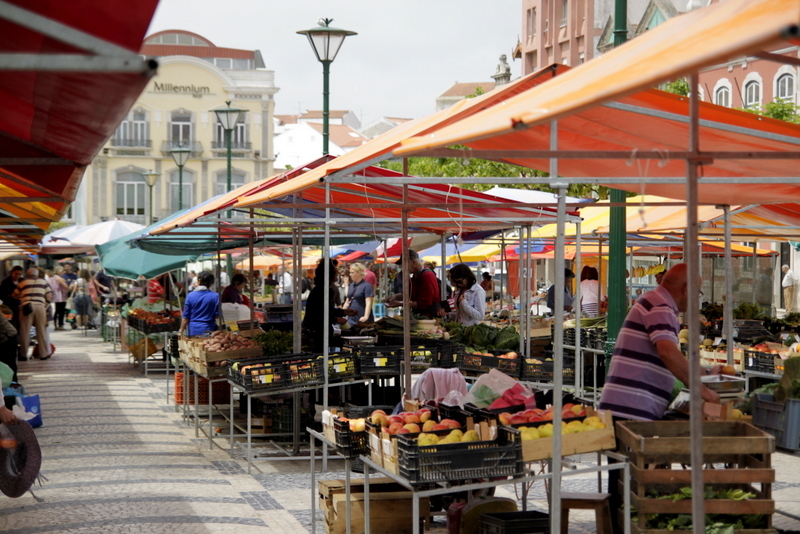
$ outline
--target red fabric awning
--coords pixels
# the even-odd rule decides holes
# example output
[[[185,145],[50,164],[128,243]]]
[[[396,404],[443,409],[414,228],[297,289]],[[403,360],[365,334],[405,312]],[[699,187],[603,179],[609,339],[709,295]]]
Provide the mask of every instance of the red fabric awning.
[[[148,62],[137,55],[157,4],[157,0],[142,0],[135,2],[104,2],[100,0],[78,0],[71,2],[57,2],[50,0],[7,0],[11,6],[0,11],[0,120],[0,185],[11,189],[0,193],[1,197],[25,197],[37,200],[25,203],[0,201],[0,212],[35,221],[20,222],[19,229],[2,229],[0,237],[10,241],[20,237],[27,244],[36,243],[51,222],[59,220],[74,199],[85,169],[112,134],[155,72],[155,62]]]

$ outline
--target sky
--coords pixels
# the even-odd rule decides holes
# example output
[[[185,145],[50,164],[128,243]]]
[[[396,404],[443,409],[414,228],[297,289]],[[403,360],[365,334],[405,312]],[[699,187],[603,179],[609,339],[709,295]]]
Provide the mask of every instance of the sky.
[[[501,54],[507,54],[513,80],[521,74],[521,62],[510,57],[521,31],[521,0],[228,0],[161,0],[147,34],[170,29],[181,29],[199,34],[218,46],[261,51],[267,69],[274,71],[275,85],[281,89],[275,96],[276,114],[296,114],[300,111],[322,108],[322,64],[318,62],[306,37],[295,32],[315,27],[319,18],[333,18],[332,27],[355,31],[358,35],[347,38],[331,66],[330,89],[330,110],[353,110],[364,126],[381,116],[415,118],[435,112],[435,99],[456,82],[491,82]]]

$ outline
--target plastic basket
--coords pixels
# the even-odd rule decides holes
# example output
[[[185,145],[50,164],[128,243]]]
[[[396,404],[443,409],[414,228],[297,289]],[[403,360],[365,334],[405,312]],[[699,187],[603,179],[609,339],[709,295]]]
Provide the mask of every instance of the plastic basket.
[[[346,417],[351,419],[356,418],[368,418],[374,411],[379,409],[384,411],[387,415],[391,415],[395,407],[387,405],[361,406],[357,406],[350,404],[344,405],[343,411]]]
[[[775,373],[775,364],[774,366],[775,355],[756,351],[746,350],[744,357],[744,369],[752,371],[773,374]]]
[[[188,390],[186,395],[184,395],[184,372],[177,372],[174,376],[174,394],[175,404],[179,405],[188,404],[194,404],[194,378],[190,376],[187,381],[188,383]],[[212,386],[213,397],[213,401],[218,404],[228,404],[230,397],[230,385],[224,381],[215,381]],[[209,402],[209,381],[202,377],[198,377],[198,405],[207,405]]]
[[[506,430],[498,427],[498,437],[496,441],[487,441],[465,442],[441,445],[419,446],[416,439],[398,435],[399,473],[413,485],[486,478],[516,476],[522,473],[523,467],[520,443],[511,441]],[[430,432],[441,436],[446,435],[451,431],[444,430]]]
[[[439,356],[439,347],[434,345],[429,345],[425,346],[421,345],[411,349],[411,370],[415,373],[420,373],[432,367],[435,367],[438,362]]]
[[[324,383],[324,379],[323,360],[311,355],[303,354],[280,357],[285,367],[285,375],[290,386],[293,387],[318,385]]]
[[[521,362],[520,358],[512,359],[501,358],[495,355],[464,353],[460,361],[458,366],[461,370],[479,373],[487,373],[492,369],[496,369],[514,378],[519,378],[521,370]]]
[[[464,345],[450,341],[442,341],[439,345],[439,351],[437,367],[446,368],[452,368],[457,367],[459,362],[462,358],[465,349]]]
[[[766,394],[756,394],[753,400],[753,425],[760,429],[776,437],[776,446],[795,451],[800,449],[800,399],[787,399],[786,404],[775,402],[774,396]]]
[[[285,364],[264,358],[241,360],[228,360],[227,378],[249,392],[258,391],[273,391],[283,389],[289,389],[290,385],[286,375]]]
[[[370,451],[369,446],[368,431],[356,432],[349,429],[349,421],[343,421],[338,418],[333,419],[334,425],[335,439],[337,452],[343,457],[351,459],[355,459],[362,455],[369,455]]]
[[[403,347],[391,346],[367,347],[360,346],[355,348],[361,375],[397,375],[401,374],[401,367],[403,359]]]
[[[547,513],[535,511],[524,511],[520,512],[504,512],[480,514],[478,534],[546,534],[550,532],[550,525],[549,516]]]
[[[537,360],[539,363],[524,361],[522,365],[521,380],[537,382],[549,383],[553,382],[554,374],[553,376],[554,364],[553,360],[547,362],[547,358],[552,358],[552,351],[545,351],[544,354],[545,359],[535,358],[529,358]],[[562,378],[565,385],[575,385],[575,360],[574,351],[568,350],[564,350],[563,365],[562,364],[563,371]]]
[[[328,377],[329,381],[340,380],[354,377],[358,375],[358,369],[355,355],[351,353],[338,353],[336,354],[330,354],[328,358]],[[316,357],[324,364],[323,356]]]

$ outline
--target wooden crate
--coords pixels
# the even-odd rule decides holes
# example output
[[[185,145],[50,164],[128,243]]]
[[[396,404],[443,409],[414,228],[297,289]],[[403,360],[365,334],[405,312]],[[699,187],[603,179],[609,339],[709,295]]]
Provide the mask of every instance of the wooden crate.
[[[704,458],[703,480],[705,485],[718,489],[739,488],[755,493],[757,497],[741,501],[718,499],[705,499],[705,513],[710,514],[724,514],[737,515],[760,514],[766,517],[766,528],[735,530],[736,534],[774,534],[771,517],[775,510],[775,504],[771,494],[771,485],[775,480],[775,472],[771,465],[771,455],[775,450],[775,439],[744,421],[703,422],[703,437],[702,446]],[[638,524],[633,524],[632,532],[643,534],[666,534],[668,531],[639,527],[646,524],[646,516],[650,514],[692,514],[692,504],[690,498],[675,502],[648,496],[651,491],[667,494],[691,485],[691,455],[689,422],[649,422],[623,421],[616,424],[619,452],[630,458],[631,484],[631,506],[638,511]],[[620,491],[624,488],[620,481]]]
[[[372,531],[390,534],[410,534],[413,530],[412,505],[411,492],[389,478],[370,478],[370,524]],[[325,517],[325,529],[328,534],[344,534],[346,530],[346,497],[344,480],[320,480],[318,488],[319,492],[319,506]],[[364,534],[364,503],[363,482],[359,480],[352,480],[350,501],[351,507],[351,534]],[[427,518],[429,514],[429,499],[420,499],[419,518]]]
[[[612,450],[616,448],[616,441],[612,414],[607,411],[598,415],[606,425],[605,428],[582,432],[574,434],[562,434],[562,456],[568,456],[604,450]],[[545,437],[521,442],[522,450],[522,458],[524,462],[529,462],[553,458],[553,437]],[[590,406],[587,410],[587,415],[597,415]],[[517,426],[536,426],[530,424]]]

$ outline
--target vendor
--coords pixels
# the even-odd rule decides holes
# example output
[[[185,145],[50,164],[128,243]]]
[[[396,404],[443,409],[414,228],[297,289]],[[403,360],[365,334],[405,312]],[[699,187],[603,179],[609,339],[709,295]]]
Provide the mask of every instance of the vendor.
[[[460,263],[450,269],[450,279],[456,289],[454,294],[455,308],[451,313],[450,318],[466,326],[471,326],[479,323],[484,320],[486,301],[485,291],[481,285],[477,283],[477,277],[467,265]]]
[[[217,330],[216,318],[218,317],[220,300],[218,294],[209,289],[214,283],[214,275],[206,270],[198,275],[198,286],[186,297],[179,334],[186,332],[189,336],[196,336]]]
[[[410,261],[409,269],[412,276],[409,306],[415,312],[431,318],[444,315],[445,311],[441,308],[439,282],[433,271],[424,267],[416,251],[409,249],[408,253]],[[394,294],[387,302],[388,307],[402,306],[402,294]],[[395,264],[402,266],[402,258]]]
[[[230,285],[224,288],[221,295],[221,302],[225,303],[244,304],[242,292],[244,288],[246,280],[244,275],[240,273],[234,275]]]
[[[676,377],[685,384],[689,384],[689,363],[679,349],[678,336],[680,327],[677,317],[679,312],[685,312],[689,301],[686,263],[681,263],[672,267],[666,274],[660,286],[639,298],[627,316],[618,335],[606,380],[601,394],[599,410],[610,410],[616,420],[628,420],[651,421],[662,419],[666,413]],[[609,474],[609,490],[612,510],[621,507],[621,498],[618,487],[620,470],[611,470]],[[701,392],[704,401],[720,404],[720,396],[703,385]],[[710,374],[718,374],[722,366],[705,370]],[[612,517],[613,524],[617,526],[617,517]]]
[[[570,269],[565,268],[564,279],[565,286],[564,289],[564,302],[563,307],[565,312],[569,313],[573,311],[573,297],[570,291],[570,288],[575,275]],[[555,283],[548,289],[547,296],[547,307],[551,310],[551,314],[555,314],[555,294],[556,296]]]
[[[327,290],[329,294],[329,323],[327,327],[328,331],[329,347],[334,335],[333,324],[346,324],[346,317],[356,316],[358,312],[351,308],[346,309],[336,308],[334,300],[334,285],[338,279],[338,272],[334,261],[328,260],[329,276],[328,284],[324,284],[325,276],[325,262],[320,262],[317,266],[315,272],[315,284],[309,295],[302,324],[303,329],[304,343],[308,345],[314,353],[322,353],[324,349],[324,334],[326,326],[324,320],[324,291]]]
[[[367,323],[374,322],[372,311],[372,307],[374,296],[373,286],[366,281],[365,274],[366,269],[362,263],[354,263],[349,267],[350,279],[351,281],[348,288],[347,295],[343,308],[351,308],[357,311],[356,315],[348,317],[347,321],[352,327],[359,323]]]
[[[581,304],[581,310],[583,314],[589,317],[597,317],[599,309],[599,291],[598,270],[594,267],[586,265],[581,272],[580,292]]]

